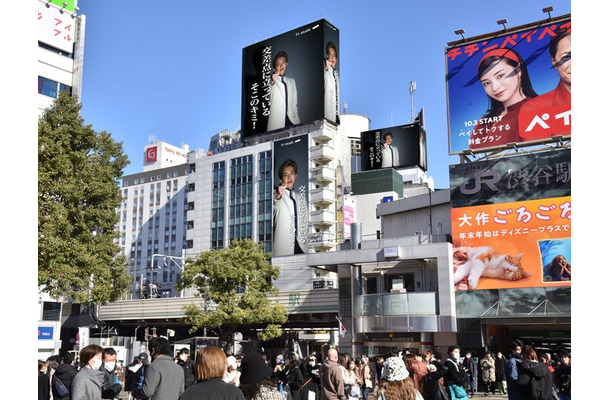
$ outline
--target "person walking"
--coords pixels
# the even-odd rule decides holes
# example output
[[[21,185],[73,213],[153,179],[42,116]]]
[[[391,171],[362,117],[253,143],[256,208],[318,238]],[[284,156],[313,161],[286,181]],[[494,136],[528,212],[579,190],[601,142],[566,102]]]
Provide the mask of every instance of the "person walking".
[[[271,375],[273,371],[271,367],[267,365],[261,354],[254,352],[244,356],[241,363],[241,375],[240,380],[241,384],[239,388],[243,394],[245,400],[284,400],[283,395],[279,392],[274,384],[270,379]]]
[[[104,385],[101,398],[111,400],[118,399],[119,395],[122,390],[122,386],[115,372],[117,355],[116,351],[111,346],[103,349],[102,365],[98,369],[104,373]]]
[[[322,400],[346,400],[343,378],[342,372],[338,363],[339,356],[337,350],[333,348],[329,348],[326,354],[326,359],[320,369],[321,397]]]
[[[441,362],[437,360],[433,356],[428,358],[428,366],[429,372],[424,377],[423,383],[424,391],[422,394],[426,400],[450,400],[450,396],[444,385],[444,378],[447,374],[448,368]]]
[[[218,399],[227,400],[244,400],[244,396],[241,390],[233,384],[225,382],[223,379],[227,369],[227,358],[223,350],[216,346],[208,346],[198,350],[196,354],[196,358],[195,362],[196,366],[194,375],[195,383],[183,392],[178,399],[183,400],[214,400]],[[180,369],[180,373],[183,380],[184,374]]]
[[[70,390],[72,400],[102,400],[102,388],[104,384],[104,373],[99,370],[102,365],[103,348],[97,344],[92,344],[83,348],[79,354],[79,361],[80,369],[73,381]]]
[[[132,391],[132,395],[137,399],[164,400],[177,400],[184,391],[184,373],[181,367],[177,365],[169,355],[172,351],[166,338],[156,337],[149,342],[149,350],[152,360],[153,360],[144,372],[144,381],[141,388],[137,388]]]
[[[499,393],[503,395],[507,394],[506,381],[506,374],[505,369],[507,360],[501,352],[498,352],[495,360],[496,384]]]
[[[299,390],[305,382],[304,378],[294,353],[291,353],[286,356],[285,361],[284,368],[277,377],[287,389],[288,389],[293,400],[301,400],[301,394]]]
[[[448,349],[449,358],[446,360],[445,365],[448,369],[445,379],[447,385],[452,399],[467,399],[467,375],[465,367],[459,362],[460,358],[460,348],[456,346],[450,346]]]
[[[571,400],[571,355],[568,353],[563,353],[560,357],[560,363],[557,367],[555,371],[555,385],[559,393],[560,400]]]
[[[491,352],[488,351],[480,362],[482,373],[483,382],[484,384],[485,396],[489,396],[490,390],[494,396],[495,394],[496,384],[495,361]]]
[[[468,390],[470,390],[470,397],[472,398],[477,390],[478,384],[478,365],[473,361],[472,357],[472,353],[468,351],[465,356],[463,361],[463,365],[466,371],[466,374]]]
[[[194,382],[194,362],[190,358],[190,353],[189,349],[185,347],[180,350],[178,356],[178,360],[177,364],[183,369],[185,378],[185,389],[191,386]]]
[[[146,356],[147,360],[147,353],[143,353],[139,356],[135,357],[131,363],[126,370],[125,375],[125,382],[124,389],[128,394],[128,400],[132,400],[133,398],[131,392],[138,386],[138,382],[143,382],[144,372],[144,364],[142,355]]]
[[[510,347],[511,353],[505,367],[506,379],[507,381],[508,397],[509,400],[522,400],[522,399],[518,382],[518,372],[517,365],[522,362],[521,354],[522,350],[523,344],[518,338],[511,343]]]
[[[539,362],[536,352],[533,347],[528,345],[523,347],[522,358],[522,362],[517,364],[518,370],[518,385],[519,383],[522,398],[526,400],[553,400],[552,391],[553,378],[551,373],[546,364]]]

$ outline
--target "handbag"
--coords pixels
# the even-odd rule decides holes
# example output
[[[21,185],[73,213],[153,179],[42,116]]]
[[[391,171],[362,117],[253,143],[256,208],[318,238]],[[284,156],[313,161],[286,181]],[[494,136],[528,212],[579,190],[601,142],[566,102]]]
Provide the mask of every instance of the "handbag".
[[[53,387],[57,395],[61,398],[65,397],[69,395],[69,391],[68,389],[61,380],[54,375],[52,377],[52,381]]]
[[[448,386],[451,393],[451,398],[454,399],[467,399],[468,397],[466,392],[463,386],[453,383],[448,383]]]

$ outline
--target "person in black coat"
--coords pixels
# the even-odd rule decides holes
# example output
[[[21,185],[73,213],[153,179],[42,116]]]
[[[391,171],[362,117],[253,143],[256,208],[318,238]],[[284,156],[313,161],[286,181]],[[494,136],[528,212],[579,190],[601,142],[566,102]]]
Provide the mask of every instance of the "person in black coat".
[[[422,394],[426,400],[449,400],[450,396],[444,386],[443,378],[448,374],[448,368],[444,364],[432,358],[428,366],[429,372],[424,376],[423,381],[424,392]]]
[[[287,355],[285,361],[284,368],[280,374],[277,377],[279,381],[283,382],[284,385],[289,387],[291,396],[293,400],[301,400],[301,396],[299,390],[303,384],[304,384],[305,380],[296,359],[294,352]]]
[[[495,364],[496,382],[498,390],[500,394],[507,394],[506,379],[506,370],[505,372],[506,359],[501,352],[498,352],[495,360]]]
[[[465,394],[467,390],[467,375],[465,367],[459,362],[460,358],[460,348],[456,346],[450,346],[448,350],[449,358],[446,360],[445,365],[448,370],[446,375],[444,379],[451,392],[451,385],[461,386],[464,390]]]
[[[194,372],[195,366],[194,362],[190,358],[189,349],[185,347],[180,350],[178,355],[179,359],[177,364],[183,368],[185,377],[185,389],[192,385],[194,382]]]
[[[56,369],[55,376],[61,380],[66,387],[66,388],[70,389],[72,382],[74,378],[78,372],[77,368],[73,365],[74,357],[73,353],[66,353],[62,358],[61,364],[58,364]]]
[[[525,346],[522,353],[523,361],[517,364],[518,372],[518,384],[520,388],[521,398],[525,400],[553,400],[552,391],[553,378],[551,373],[546,364],[538,361],[537,355],[533,347],[529,346]]]

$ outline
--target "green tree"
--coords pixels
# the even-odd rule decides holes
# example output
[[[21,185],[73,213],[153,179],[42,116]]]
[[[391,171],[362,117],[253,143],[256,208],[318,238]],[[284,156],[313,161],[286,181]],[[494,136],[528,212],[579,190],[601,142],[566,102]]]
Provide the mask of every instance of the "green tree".
[[[288,315],[284,307],[277,302],[272,303],[268,296],[278,295],[278,290],[273,285],[273,280],[279,278],[279,268],[270,263],[270,254],[265,254],[261,245],[249,240],[234,240],[228,248],[204,251],[194,260],[188,260],[178,286],[181,289],[195,286],[198,291],[196,295],[205,299],[202,305],[191,304],[185,307],[185,322],[191,326],[190,333],[202,328],[210,329],[215,335],[229,343],[235,330],[242,327],[261,328],[258,334],[259,339],[265,341],[281,335],[281,325],[287,321]]]
[[[47,111],[38,120],[38,283],[42,290],[55,298],[63,295],[77,303],[84,303],[90,300],[95,304],[102,304],[119,299],[131,283],[126,270],[127,264],[119,246],[112,241],[118,234],[115,228],[118,219],[116,211],[121,201],[119,181],[123,170],[129,162],[123,152],[122,143],[115,142],[107,132],[95,132],[90,125],[84,126],[84,120],[80,115],[81,105],[76,98],[62,93]]]

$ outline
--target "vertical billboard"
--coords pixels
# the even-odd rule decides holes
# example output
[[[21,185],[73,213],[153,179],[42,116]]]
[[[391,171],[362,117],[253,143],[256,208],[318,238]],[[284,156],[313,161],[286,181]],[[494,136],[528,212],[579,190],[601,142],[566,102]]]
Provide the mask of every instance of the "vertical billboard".
[[[571,276],[571,197],[559,197],[525,201],[455,208],[451,212],[453,244],[454,282],[457,290],[502,289],[542,287],[570,286]]]
[[[308,253],[309,219],[308,204],[309,200],[308,185],[309,180],[308,151],[308,134],[274,142],[273,221],[273,239],[272,250],[273,256],[281,256]]]
[[[339,30],[323,19],[249,46],[243,49],[242,82],[242,130],[244,137],[285,129],[292,126],[311,122],[325,118],[334,123],[339,124],[340,85],[339,72]]]
[[[419,166],[425,171],[427,170],[426,137],[425,131],[419,123],[410,124],[386,128],[367,131],[361,133],[361,162],[362,171],[373,170],[383,168],[403,168]]]
[[[526,145],[551,141],[554,136],[571,137],[571,21],[568,15],[478,37],[471,40],[450,43],[445,50],[449,148],[450,155],[471,151],[483,151],[504,148],[515,144]]]

